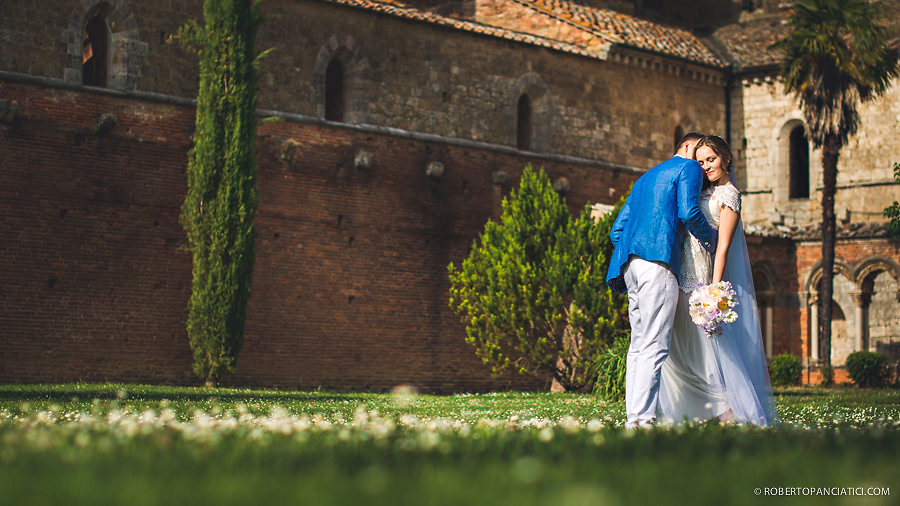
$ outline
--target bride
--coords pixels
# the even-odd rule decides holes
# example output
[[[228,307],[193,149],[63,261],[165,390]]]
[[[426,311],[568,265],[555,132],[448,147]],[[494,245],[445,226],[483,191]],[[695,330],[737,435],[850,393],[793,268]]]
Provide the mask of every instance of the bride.
[[[746,243],[740,219],[741,197],[730,176],[732,154],[726,142],[719,136],[706,136],[697,143],[694,157],[701,165],[706,175],[700,208],[711,225],[719,230],[719,239],[714,259],[691,234],[686,234],[683,244],[679,283],[680,291],[671,335],[669,355],[662,367],[658,419],[664,423],[718,419],[724,422],[749,423],[766,426],[777,423],[777,416],[762,345],[760,326]],[[722,325],[722,335],[710,338],[692,321],[689,312],[689,297],[697,283],[707,284],[723,280],[731,282],[736,293],[738,318],[735,323]]]

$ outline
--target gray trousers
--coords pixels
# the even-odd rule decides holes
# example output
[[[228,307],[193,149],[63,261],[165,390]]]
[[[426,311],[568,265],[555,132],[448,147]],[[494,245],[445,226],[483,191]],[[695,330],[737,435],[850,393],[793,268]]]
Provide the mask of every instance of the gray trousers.
[[[673,272],[662,263],[650,262],[633,256],[624,270],[624,278],[628,293],[631,342],[626,361],[626,428],[652,424],[656,420],[659,397],[660,373],[662,366],[668,355],[670,334],[673,324],[679,292],[677,279]]]

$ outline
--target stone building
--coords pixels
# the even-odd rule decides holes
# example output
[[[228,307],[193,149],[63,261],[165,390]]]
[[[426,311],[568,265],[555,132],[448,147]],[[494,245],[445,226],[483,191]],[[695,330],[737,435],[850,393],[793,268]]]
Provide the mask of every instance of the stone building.
[[[385,389],[403,381],[433,391],[544,387],[546,379],[491,378],[463,341],[464,329],[447,308],[446,264],[460,259],[526,163],[545,167],[574,211],[587,203],[613,204],[643,170],[670,156],[674,139],[691,130],[723,134],[733,145],[768,353],[793,352],[815,366],[811,325],[819,271],[815,230],[821,175],[795,103],[782,90],[768,45],[784,32],[785,7],[772,1],[699,0],[673,5],[653,0],[265,0],[257,48],[275,48],[261,66],[260,114],[281,120],[259,126],[260,192],[258,259],[244,345],[232,383],[308,387]],[[0,316],[7,344],[0,354],[0,381],[97,380],[190,382],[190,357],[183,325],[190,270],[178,221],[197,79],[195,56],[169,41],[188,18],[201,18],[201,3],[164,0],[8,0],[0,4],[0,187],[4,216],[0,279],[5,287]],[[900,105],[896,86],[882,101],[864,107],[862,129],[841,154],[838,200],[840,211],[833,359],[837,365],[854,349],[874,349],[900,359],[900,247],[886,236],[880,211],[899,196],[890,168],[899,158]]]
[[[813,366],[820,360],[816,325],[819,281],[822,275],[820,234],[822,177],[821,152],[813,149],[805,134],[803,117],[793,97],[785,95],[769,45],[788,31],[785,22],[790,10],[774,5],[741,14],[737,22],[717,28],[712,35],[728,52],[733,74],[727,91],[732,116],[730,138],[736,154],[735,165],[745,207],[741,218],[762,245],[777,238],[793,242],[793,272],[780,274],[776,266],[785,259],[764,254],[765,247],[753,258],[758,294],[762,285],[771,294],[760,297],[761,306],[798,306],[799,327],[775,329],[775,341],[788,342],[797,333],[800,343],[786,347]],[[900,196],[891,168],[900,160],[900,88],[895,84],[883,98],[860,107],[861,122],[859,131],[842,150],[838,168],[836,207],[838,223],[833,309],[831,362],[840,368],[851,351],[868,350],[886,353],[894,362],[900,359],[900,274],[898,240],[888,240],[882,211]],[[897,2],[887,3],[892,31],[896,34],[900,13]],[[790,275],[789,286],[781,275]],[[816,379],[814,370],[806,379]]]

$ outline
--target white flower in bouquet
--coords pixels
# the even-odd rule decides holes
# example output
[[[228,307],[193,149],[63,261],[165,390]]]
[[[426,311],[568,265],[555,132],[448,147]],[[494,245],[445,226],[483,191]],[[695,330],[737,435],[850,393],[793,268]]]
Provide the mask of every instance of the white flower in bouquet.
[[[691,295],[689,301],[690,307],[689,311],[692,321],[702,329],[709,338],[720,335],[722,331],[720,324],[733,323],[737,320],[738,315],[734,308],[737,304],[736,293],[729,281],[721,281],[707,285],[698,284]]]

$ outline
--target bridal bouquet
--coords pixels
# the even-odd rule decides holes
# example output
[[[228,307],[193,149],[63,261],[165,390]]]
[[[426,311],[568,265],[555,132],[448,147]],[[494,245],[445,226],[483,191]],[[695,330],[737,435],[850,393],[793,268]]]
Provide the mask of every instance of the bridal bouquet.
[[[692,321],[704,330],[708,338],[720,335],[722,331],[720,324],[731,323],[737,321],[738,315],[734,308],[737,304],[736,293],[729,281],[721,281],[707,285],[698,284],[691,295],[689,301],[690,307],[689,311]]]

